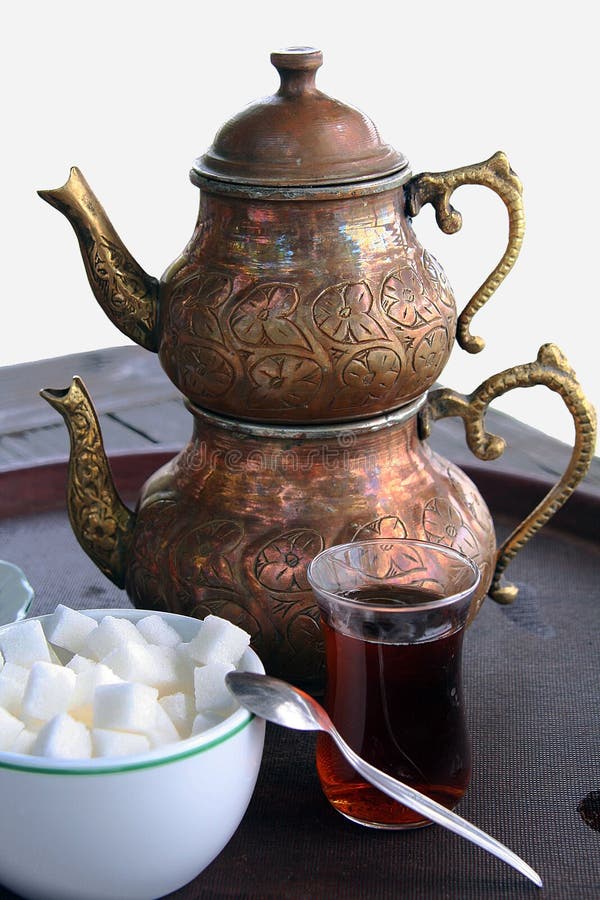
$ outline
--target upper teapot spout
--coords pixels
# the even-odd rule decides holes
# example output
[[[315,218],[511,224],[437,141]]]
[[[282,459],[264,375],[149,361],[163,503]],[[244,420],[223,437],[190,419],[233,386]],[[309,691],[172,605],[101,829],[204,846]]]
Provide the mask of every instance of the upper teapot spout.
[[[97,300],[113,323],[128,337],[145,348],[157,352],[158,347],[156,331],[157,315],[158,280],[145,272],[124,246],[99,202],[79,170],[74,166],[65,185],[57,189],[38,191],[39,196],[63,213],[69,220],[77,235],[90,285]]]

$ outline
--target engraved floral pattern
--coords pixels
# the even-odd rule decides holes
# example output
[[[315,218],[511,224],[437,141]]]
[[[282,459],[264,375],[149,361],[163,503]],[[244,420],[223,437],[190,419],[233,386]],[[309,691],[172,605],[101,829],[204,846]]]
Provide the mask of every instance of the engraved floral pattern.
[[[98,239],[90,242],[86,247],[86,251],[90,265],[89,272],[96,290],[99,301],[111,319],[119,321],[119,326],[132,338],[147,347],[153,344],[153,334],[156,321],[156,280],[148,278],[140,267],[131,259],[122,246],[99,234]]]
[[[299,301],[298,290],[291,284],[268,284],[256,287],[241,301],[231,317],[231,327],[237,338],[245,343],[256,346],[263,345],[289,345],[309,348],[309,344],[300,329],[290,319]]]
[[[398,516],[392,515],[384,515],[358,528],[352,538],[352,541],[359,541],[380,538],[405,538],[407,535],[407,530],[405,524]]]
[[[319,623],[319,611],[317,605],[301,609],[289,623],[286,630],[287,644],[290,648],[284,665],[290,674],[282,673],[282,677],[286,677],[293,681],[307,681],[318,682],[324,678],[325,672],[325,649],[323,636]]]
[[[217,310],[230,295],[232,290],[232,282],[229,276],[218,273],[202,271],[187,276],[176,284],[171,294],[169,316],[172,327],[184,333],[188,331],[199,337],[219,343],[224,343]]]
[[[161,359],[166,372],[192,401],[227,414],[244,414],[244,409],[284,421],[301,421],[306,416],[343,415],[356,408],[361,414],[378,413],[415,395],[419,387],[425,388],[439,375],[448,357],[455,324],[455,310],[442,270],[425,250],[420,258],[406,261],[377,280],[333,284],[318,293],[308,319],[308,293],[299,285],[281,282],[256,283],[234,294],[235,277],[213,271],[191,272],[183,268],[174,277],[163,328]]]
[[[213,520],[187,532],[177,543],[176,552],[180,577],[188,583],[192,589],[199,587],[212,587],[236,592],[240,587],[236,581],[230,561],[227,556],[241,541],[244,535],[244,529],[239,523],[225,519]]]
[[[386,314],[399,325],[408,328],[415,328],[440,316],[438,309],[426,294],[423,282],[412,265],[406,265],[392,273],[384,280],[382,288],[382,306]]]
[[[288,408],[299,407],[309,402],[320,388],[322,373],[320,366],[312,359],[293,355],[280,354],[264,357],[251,368],[250,375],[256,387],[251,396],[252,405],[270,405],[275,408]]]
[[[436,299],[441,301],[447,307],[453,309],[455,306],[454,299],[449,282],[445,273],[433,255],[424,249],[422,256],[422,261],[424,269],[431,282]]]
[[[324,546],[323,538],[313,529],[296,529],[280,535],[265,545],[256,557],[254,569],[256,578],[262,585],[270,590],[287,593],[310,590],[306,575],[306,570],[309,563]]]
[[[401,363],[399,357],[393,350],[383,347],[377,347],[357,353],[345,367],[343,374],[343,382],[354,391],[359,398],[363,396],[363,403],[384,398],[393,387],[398,379],[401,369]]]
[[[358,343],[386,336],[380,324],[369,314],[373,303],[373,296],[366,282],[339,284],[322,292],[315,302],[313,313],[315,321],[320,330],[333,340],[344,343]]]
[[[441,326],[433,329],[427,333],[415,347],[412,364],[415,371],[422,377],[435,378],[445,363],[449,350],[449,341],[448,334],[445,328]]]
[[[423,526],[427,539],[433,542],[457,549],[469,556],[477,554],[479,549],[472,531],[464,522],[461,514],[446,498],[434,497],[425,504],[423,515]]]
[[[213,348],[195,347],[186,347],[180,351],[180,375],[183,392],[192,399],[200,398],[209,400],[221,396],[229,389],[234,377],[233,368],[220,352]]]

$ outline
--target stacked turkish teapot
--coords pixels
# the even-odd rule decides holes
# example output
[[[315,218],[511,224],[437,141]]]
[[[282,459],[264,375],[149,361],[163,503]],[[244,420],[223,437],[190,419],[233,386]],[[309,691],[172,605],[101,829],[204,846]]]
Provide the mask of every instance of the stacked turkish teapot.
[[[441,543],[462,551],[479,565],[483,577],[470,614],[475,615],[486,593],[503,603],[514,599],[517,589],[501,580],[507,564],[521,546],[563,504],[584,475],[593,455],[596,420],[571,368],[555,345],[542,346],[536,360],[492,376],[468,397],[446,389],[428,392],[446,364],[455,340],[468,352],[480,352],[484,342],[471,333],[471,320],[508,273],[520,250],[524,227],[520,182],[502,152],[482,163],[447,172],[412,175],[405,157],[383,142],[366,115],[318,91],[314,80],[323,55],[312,48],[292,48],[270,55],[282,81],[276,94],[251,105],[221,127],[210,150],[193,165],[190,179],[200,190],[199,214],[191,241],[159,281],[147,274],[128,252],[78,169],[62,188],[39,193],[68,217],[77,234],[90,284],[99,303],[118,328],[143,347],[158,353],[164,370],[184,396],[193,418],[193,437],[178,455],[145,483],[135,512],[128,509],[116,493],[91,400],[78,377],[68,389],[41,392],[65,416],[72,442],[67,502],[74,531],[85,551],[136,605],[200,616],[215,612],[247,629],[268,672],[316,687],[323,677],[323,657],[316,606],[305,575],[308,563],[324,546],[371,537],[409,537]],[[489,511],[475,486],[460,469],[433,452],[426,441],[431,421],[450,414],[463,417],[470,448],[483,460],[500,455],[505,442],[485,432],[484,417],[490,400],[510,389],[542,384],[561,394],[575,420],[576,442],[567,473],[499,549]],[[426,202],[434,206],[439,226],[449,234],[461,228],[460,214],[449,203],[454,189],[465,184],[487,185],[503,199],[509,215],[509,242],[502,259],[459,316],[445,272],[414,235],[412,220]]]

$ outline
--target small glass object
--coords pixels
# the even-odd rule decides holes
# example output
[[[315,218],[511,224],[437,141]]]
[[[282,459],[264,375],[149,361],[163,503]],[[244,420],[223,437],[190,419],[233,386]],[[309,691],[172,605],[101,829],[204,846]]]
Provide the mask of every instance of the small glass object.
[[[469,605],[481,577],[477,566],[465,556],[442,545],[403,539],[387,539],[358,542],[332,547],[318,554],[308,568],[308,579],[318,601],[326,649],[327,685],[324,705],[341,735],[361,757],[385,772],[423,792],[449,808],[454,808],[466,791],[471,776],[471,750],[464,709],[461,681],[462,642]],[[328,735],[320,734],[317,741],[317,767],[323,790],[334,808],[351,820],[372,827],[398,829],[420,827],[430,822],[365,782],[343,758]]]

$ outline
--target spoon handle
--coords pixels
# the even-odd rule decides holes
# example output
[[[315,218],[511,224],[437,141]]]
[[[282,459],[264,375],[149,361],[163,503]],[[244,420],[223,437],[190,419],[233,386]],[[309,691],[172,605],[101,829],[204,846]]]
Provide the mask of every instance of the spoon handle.
[[[481,847],[513,867],[539,887],[542,887],[542,880],[532,868],[507,847],[474,825],[427,796],[381,771],[357,755],[333,727],[329,732],[340,750],[359,774],[376,787],[389,796],[421,814]]]

